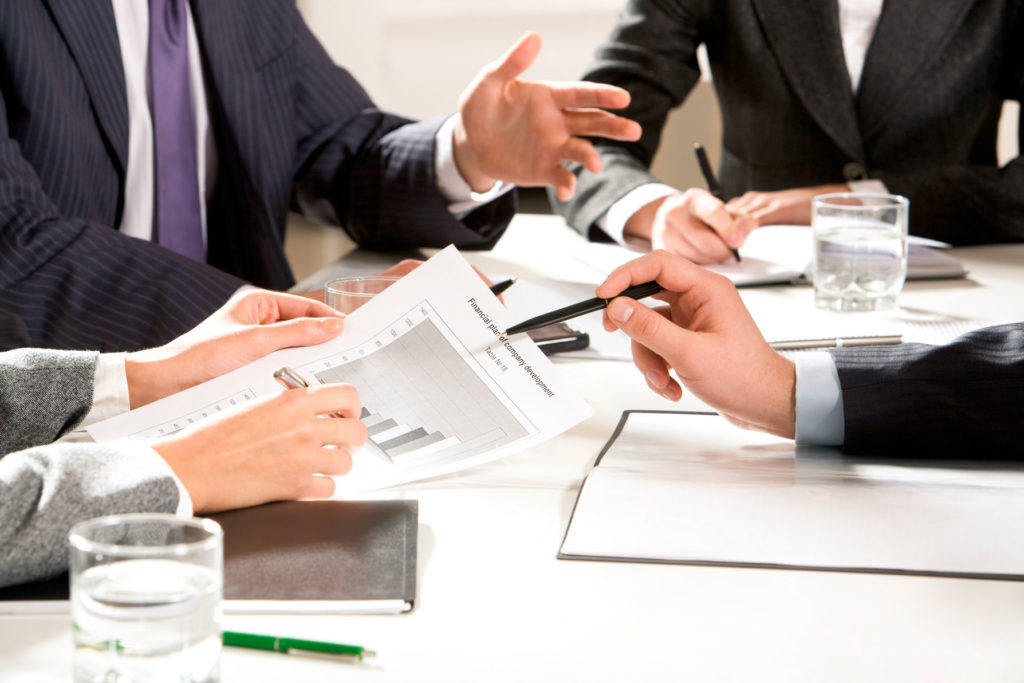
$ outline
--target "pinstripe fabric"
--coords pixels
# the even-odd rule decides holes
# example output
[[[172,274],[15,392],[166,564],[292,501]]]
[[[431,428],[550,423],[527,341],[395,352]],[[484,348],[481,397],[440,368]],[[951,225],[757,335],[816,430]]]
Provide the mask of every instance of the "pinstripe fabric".
[[[865,60],[859,92],[854,97],[842,50],[836,1],[752,0],[628,0],[616,27],[584,79],[623,86],[633,97],[624,115],[642,124],[644,136],[636,143],[597,141],[604,168],[599,175],[580,170],[577,194],[559,209],[573,226],[586,234],[609,207],[635,187],[656,179],[648,172],[668,113],[686,98],[700,77],[696,51],[702,42],[706,45],[722,116],[722,160],[719,176],[724,194],[731,198],[749,190],[768,191],[846,182],[857,168],[911,199],[911,232],[960,244],[1024,240],[1024,161],[1018,159],[1001,169],[996,164],[997,122],[1003,100],[1024,98],[1024,19],[1021,0],[887,0]]]
[[[188,261],[150,243],[127,238],[111,229],[121,219],[127,115],[118,41],[110,4],[104,0],[20,0],[0,5],[0,349],[27,345],[57,348],[133,349],[162,343],[190,328],[220,305],[243,281],[281,290],[294,284],[283,250],[285,218],[290,205],[334,218],[363,245],[383,250],[454,244],[481,249],[495,243],[514,211],[514,197],[507,196],[477,210],[461,222],[452,219],[436,187],[432,163],[434,123],[406,125],[407,120],[380,112],[348,73],[334,65],[306,27],[291,0],[204,0],[191,2],[207,83],[211,123],[218,148],[218,179],[208,206],[208,263],[216,268]]]
[[[852,453],[890,453],[907,457],[927,457],[938,454],[971,459],[1018,459],[1024,457],[1024,322],[984,329],[964,336],[949,345],[936,347],[918,344],[833,350],[832,354],[839,373],[845,416],[845,451]]]

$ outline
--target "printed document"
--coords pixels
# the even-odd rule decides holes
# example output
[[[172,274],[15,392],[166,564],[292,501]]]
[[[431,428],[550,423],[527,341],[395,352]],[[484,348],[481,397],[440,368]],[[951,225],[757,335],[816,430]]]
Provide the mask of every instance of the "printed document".
[[[499,458],[561,433],[591,415],[590,410],[525,333],[506,338],[503,331],[515,321],[455,248],[450,246],[347,317],[342,335],[320,346],[280,350],[228,374],[89,428],[90,435],[98,441],[122,437],[148,439],[168,434],[268,393],[283,390],[271,375],[280,366],[289,366],[311,383],[347,382],[358,389],[370,440],[354,457],[351,472],[336,478],[338,496],[445,474]]]

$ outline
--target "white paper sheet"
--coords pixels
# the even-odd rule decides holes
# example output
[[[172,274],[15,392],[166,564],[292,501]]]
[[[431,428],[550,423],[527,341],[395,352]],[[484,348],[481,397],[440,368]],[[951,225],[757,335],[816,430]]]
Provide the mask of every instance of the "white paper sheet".
[[[706,266],[710,270],[725,275],[738,286],[806,282],[806,274],[811,264],[813,247],[811,231],[808,226],[775,225],[759,228],[750,235],[740,251],[742,262],[730,263]],[[908,238],[908,279],[958,278],[965,276],[966,272],[958,260],[943,251],[943,243],[912,236]],[[575,252],[576,259],[589,266],[598,274],[595,283],[600,281],[615,268],[641,255],[641,253],[622,246],[602,243],[591,243]]]
[[[846,459],[831,449],[796,450],[792,441],[736,428],[718,416],[633,412],[582,486],[559,556],[568,559],[616,559],[707,564],[723,564],[1024,578],[1024,547],[1018,542],[1024,532],[1024,471],[1010,467],[976,468],[956,463],[902,462]]]
[[[224,376],[88,428],[91,436],[98,440],[127,437],[146,439],[165,435],[261,395],[282,390],[271,374],[280,366],[290,366],[311,383],[351,382],[359,392],[371,441],[355,455],[352,472],[336,479],[338,496],[440,475],[499,458],[556,435],[585,419],[592,413],[525,334],[510,340],[498,335],[514,320],[453,246],[449,247],[349,316],[341,336],[320,346],[280,350]]]

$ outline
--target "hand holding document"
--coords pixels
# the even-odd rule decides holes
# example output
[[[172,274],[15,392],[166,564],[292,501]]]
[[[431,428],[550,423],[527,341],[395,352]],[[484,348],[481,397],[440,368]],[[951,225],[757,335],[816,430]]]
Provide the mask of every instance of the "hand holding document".
[[[370,433],[368,442],[354,457],[351,473],[335,479],[338,496],[440,475],[493,460],[558,434],[591,415],[589,407],[567,385],[532,341],[524,336],[513,341],[502,333],[512,321],[507,311],[455,249],[450,246],[347,317],[344,333],[327,344],[278,351],[228,374],[88,428],[95,440],[127,437],[145,439],[166,435],[264,394],[281,390],[273,372],[286,365],[311,383],[347,382],[357,387],[363,407],[361,417]]]

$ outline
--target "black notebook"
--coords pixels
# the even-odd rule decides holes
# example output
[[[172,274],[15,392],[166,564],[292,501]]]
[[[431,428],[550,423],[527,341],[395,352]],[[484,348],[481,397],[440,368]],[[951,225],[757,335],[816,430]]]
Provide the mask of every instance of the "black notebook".
[[[231,613],[259,612],[396,613],[412,610],[416,589],[418,502],[414,501],[317,501],[281,502],[211,515],[224,528],[224,612]],[[0,612],[67,612],[68,579],[66,574],[52,579],[0,589]]]

